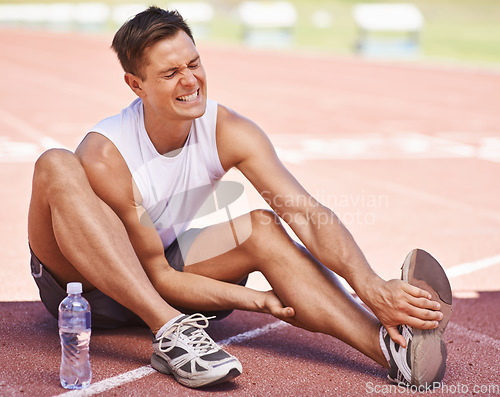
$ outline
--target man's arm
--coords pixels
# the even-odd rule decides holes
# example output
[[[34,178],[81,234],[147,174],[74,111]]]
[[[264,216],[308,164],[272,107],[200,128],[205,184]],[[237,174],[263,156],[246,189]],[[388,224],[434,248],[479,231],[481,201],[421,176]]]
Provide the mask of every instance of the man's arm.
[[[90,133],[79,146],[76,152],[85,170],[90,183],[94,191],[118,216],[125,226],[132,245],[148,277],[158,292],[169,304],[202,311],[237,309],[270,313],[280,318],[288,317],[294,313],[286,308],[285,309],[274,294],[257,291],[237,285],[226,283],[197,275],[176,271],[170,267],[164,255],[163,244],[156,230],[141,204],[141,196],[134,183],[126,163],[113,143],[99,133]]]
[[[351,285],[358,295],[371,309],[388,330],[392,338],[400,344],[405,345],[404,339],[397,330],[397,325],[404,324],[425,329],[437,327],[436,315],[433,310],[438,309],[437,302],[429,301],[430,295],[425,291],[398,280],[384,281],[370,267],[365,257],[349,232],[332,211],[319,203],[304,189],[279,160],[273,147],[268,138],[257,125],[222,106],[219,106],[218,125],[218,146],[222,164],[226,170],[234,166],[243,173],[277,214],[288,224],[308,249],[320,262],[345,279]]]

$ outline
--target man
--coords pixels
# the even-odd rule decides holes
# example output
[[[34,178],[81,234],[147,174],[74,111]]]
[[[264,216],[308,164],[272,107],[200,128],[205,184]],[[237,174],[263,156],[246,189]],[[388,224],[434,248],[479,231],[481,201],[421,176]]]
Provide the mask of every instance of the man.
[[[93,326],[105,328],[143,322],[152,330],[154,352],[150,361],[157,371],[173,374],[179,382],[191,388],[212,385],[236,377],[243,371],[238,360],[218,347],[204,331],[209,311],[221,319],[234,309],[268,313],[293,325],[339,338],[390,370],[392,380],[427,385],[443,378],[446,350],[432,348],[442,345],[442,333],[450,315],[443,297],[450,287],[438,263],[426,257],[424,272],[415,255],[406,263],[406,280],[384,281],[373,272],[353,238],[331,210],[316,202],[284,167],[263,131],[254,123],[222,105],[208,99],[205,72],[188,26],[177,13],[151,7],[124,24],[114,37],[113,46],[125,71],[125,81],[138,98],[118,115],[105,119],[92,128],[75,151],[49,150],[36,162],[29,216],[29,238],[32,255],[32,270],[46,308],[56,317],[58,304],[64,295],[63,286],[70,281],[81,281],[91,306]],[[275,211],[257,210],[238,218],[202,229],[187,230],[187,225],[227,171],[233,167],[239,169]],[[243,286],[248,273],[261,271],[274,290],[261,293]],[[334,273],[344,277],[376,316],[359,305],[342,287]],[[284,218],[305,246],[293,242],[278,219]],[[414,273],[424,273],[423,289],[411,285]],[[436,369],[430,373],[421,370],[431,361]],[[440,281],[436,284],[426,280],[431,275]]]

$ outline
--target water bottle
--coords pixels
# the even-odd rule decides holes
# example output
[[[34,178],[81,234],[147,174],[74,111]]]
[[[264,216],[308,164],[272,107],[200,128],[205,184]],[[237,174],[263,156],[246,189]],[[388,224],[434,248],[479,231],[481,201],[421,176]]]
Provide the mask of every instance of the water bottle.
[[[60,372],[60,381],[62,386],[67,389],[82,389],[88,387],[91,381],[91,371],[89,357],[89,348],[91,332],[91,317],[90,306],[86,299],[81,296],[82,290],[82,284],[78,282],[67,283],[67,290],[68,296],[59,304],[59,331],[62,350]]]

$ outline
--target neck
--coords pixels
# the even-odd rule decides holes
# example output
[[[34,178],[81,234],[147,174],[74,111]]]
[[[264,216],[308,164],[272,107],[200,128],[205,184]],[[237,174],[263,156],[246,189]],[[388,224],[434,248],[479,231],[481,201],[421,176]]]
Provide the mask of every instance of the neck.
[[[169,156],[170,155],[175,156],[184,145],[191,129],[192,120],[167,120],[153,117],[145,112],[144,117],[145,128],[152,143],[160,154]]]

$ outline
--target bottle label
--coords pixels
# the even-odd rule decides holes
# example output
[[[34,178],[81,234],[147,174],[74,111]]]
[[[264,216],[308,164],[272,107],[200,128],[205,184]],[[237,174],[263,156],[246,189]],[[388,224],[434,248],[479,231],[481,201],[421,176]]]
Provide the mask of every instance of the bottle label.
[[[81,313],[81,312],[77,315],[71,312],[60,312],[59,315],[59,328],[66,330],[63,332],[71,332],[67,330],[73,329],[78,332],[80,332],[91,328],[91,312]]]
[[[89,329],[91,328],[91,312],[86,312],[86,319],[85,317],[86,323],[86,328]]]

